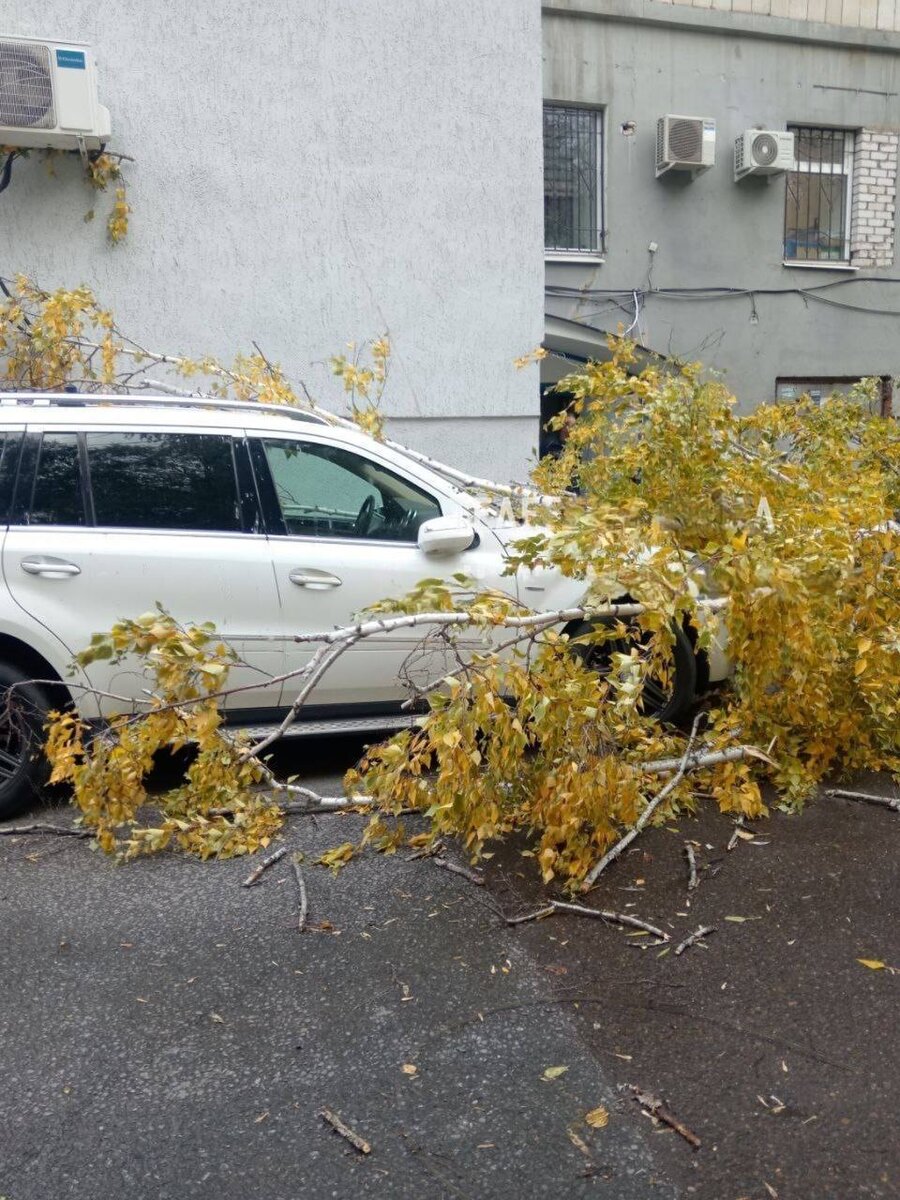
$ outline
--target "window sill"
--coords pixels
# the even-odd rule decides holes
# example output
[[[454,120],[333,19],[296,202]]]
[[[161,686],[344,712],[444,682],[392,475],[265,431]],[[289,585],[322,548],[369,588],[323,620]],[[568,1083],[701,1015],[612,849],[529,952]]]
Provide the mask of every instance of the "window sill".
[[[605,261],[605,255],[598,252],[580,252],[576,251],[566,252],[545,251],[544,258],[546,263],[564,263],[594,265],[602,265]]]
[[[861,267],[845,262],[819,262],[803,260],[790,260],[784,259],[782,265],[789,268],[796,269],[828,270],[832,271],[853,272],[859,271]]]

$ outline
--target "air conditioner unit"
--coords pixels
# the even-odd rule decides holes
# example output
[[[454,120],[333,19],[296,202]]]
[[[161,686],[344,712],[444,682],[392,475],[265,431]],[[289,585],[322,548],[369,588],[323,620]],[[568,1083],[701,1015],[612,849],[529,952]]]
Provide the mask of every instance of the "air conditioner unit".
[[[736,181],[748,175],[770,175],[790,170],[794,160],[794,136],[793,132],[754,129],[746,131],[736,139],[734,147],[734,177]]]
[[[109,111],[98,103],[94,57],[88,45],[0,36],[0,146],[92,150],[100,150],[111,135]]]
[[[716,125],[714,119],[673,115],[667,115],[658,119],[656,153],[656,178],[672,170],[698,173],[707,170],[715,164]]]

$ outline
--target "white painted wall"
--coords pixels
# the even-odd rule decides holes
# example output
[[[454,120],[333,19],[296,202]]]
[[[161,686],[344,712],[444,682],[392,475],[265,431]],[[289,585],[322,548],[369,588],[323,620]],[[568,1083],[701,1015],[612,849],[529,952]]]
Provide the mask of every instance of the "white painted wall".
[[[389,331],[395,352],[386,405],[408,440],[434,452],[447,444],[475,472],[519,476],[538,432],[536,368],[516,373],[511,360],[539,343],[542,335],[542,270],[540,13],[538,0],[134,0],[19,0],[0,14],[0,32],[88,41],[97,55],[101,102],[112,111],[113,148],[136,157],[128,172],[133,229],[118,248],[106,243],[103,197],[92,225],[82,220],[93,201],[75,162],[63,164],[52,179],[38,159],[16,164],[12,185],[0,198],[0,275],[24,271],[48,287],[87,282],[114,311],[122,327],[153,348],[230,357],[253,340],[328,404],[339,399],[325,362],[346,344]]]

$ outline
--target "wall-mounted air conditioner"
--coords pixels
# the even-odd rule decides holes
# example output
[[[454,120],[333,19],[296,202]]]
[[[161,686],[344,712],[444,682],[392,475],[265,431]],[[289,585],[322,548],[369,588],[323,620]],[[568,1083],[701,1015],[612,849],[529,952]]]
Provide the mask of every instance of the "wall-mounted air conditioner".
[[[95,67],[91,47],[81,44],[0,36],[0,145],[28,148],[99,150],[111,136],[109,111],[98,103]]]
[[[794,133],[781,130],[766,130],[754,129],[746,131],[736,139],[734,147],[734,177],[736,181],[748,175],[770,175],[790,170],[794,160]]]
[[[656,151],[656,178],[672,170],[689,171],[695,174],[707,170],[715,164],[716,125],[714,119],[674,115],[667,115],[658,119]]]

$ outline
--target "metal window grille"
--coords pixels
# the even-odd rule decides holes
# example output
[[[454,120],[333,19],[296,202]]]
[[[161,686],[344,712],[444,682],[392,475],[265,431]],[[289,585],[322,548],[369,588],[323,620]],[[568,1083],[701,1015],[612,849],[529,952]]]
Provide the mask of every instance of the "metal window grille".
[[[795,159],[787,175],[785,212],[784,258],[793,261],[849,262],[854,134],[850,130],[788,126],[795,135]]]
[[[577,252],[600,252],[603,248],[603,167],[602,114],[596,110],[582,109],[559,105],[544,105],[544,190],[545,246],[547,251]]]

